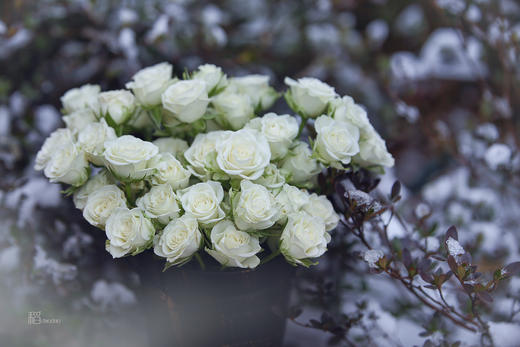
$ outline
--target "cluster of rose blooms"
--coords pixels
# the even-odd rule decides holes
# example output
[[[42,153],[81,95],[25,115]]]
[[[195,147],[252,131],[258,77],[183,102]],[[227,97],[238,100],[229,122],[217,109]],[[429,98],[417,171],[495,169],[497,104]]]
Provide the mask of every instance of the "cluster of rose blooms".
[[[53,182],[69,183],[75,205],[90,224],[106,232],[106,249],[114,258],[137,254],[152,247],[156,255],[165,258],[167,266],[183,264],[205,251],[225,267],[255,268],[263,260],[282,254],[290,264],[309,265],[326,251],[331,232],[340,219],[328,198],[307,191],[314,187],[319,173],[325,168],[388,167],[394,165],[384,141],[370,124],[366,112],[349,97],[339,97],[332,87],[314,78],[286,79],[285,99],[297,116],[266,113],[280,95],[269,84],[269,77],[261,75],[227,78],[220,68],[209,64],[201,66],[191,74],[185,73],[182,80],[172,77],[172,66],[166,62],[140,70],[126,86],[128,90],[101,91],[98,85],[87,85],[68,91],[62,98],[65,128],[58,129],[48,137],[37,155],[35,167]],[[311,135],[310,144],[299,139],[305,125]]]

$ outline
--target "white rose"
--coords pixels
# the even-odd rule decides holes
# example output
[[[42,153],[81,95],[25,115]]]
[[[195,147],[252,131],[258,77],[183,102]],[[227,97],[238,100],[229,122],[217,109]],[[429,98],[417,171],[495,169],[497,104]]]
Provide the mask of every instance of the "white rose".
[[[171,220],[178,217],[180,213],[180,208],[178,202],[177,197],[169,184],[164,184],[160,185],[154,186],[148,192],[136,201],[136,206],[142,209],[146,217],[153,219],[158,219],[162,224],[166,224]]]
[[[83,211],[83,217],[92,225],[102,229],[104,228],[107,220],[115,209],[119,207],[126,207],[126,199],[123,192],[115,185],[106,185],[94,191],[88,195],[87,201]]]
[[[350,163],[352,157],[359,152],[359,145],[358,143],[360,135],[359,129],[353,125],[349,123],[337,121],[327,116],[321,116],[316,119],[315,126],[317,137],[314,146],[314,151],[319,159],[324,163],[333,165],[341,163],[346,164]]]
[[[103,116],[109,115],[112,120],[117,124],[122,124],[126,122],[132,115],[136,107],[135,99],[134,95],[130,92],[126,90],[114,90],[100,93],[99,98],[100,109]]]
[[[284,159],[281,166],[281,171],[287,175],[287,179],[290,183],[303,185],[311,182],[313,177],[320,173],[321,169],[319,164],[312,156],[312,152],[308,144],[299,140],[295,147],[291,149],[288,155]]]
[[[298,124],[295,118],[288,115],[278,115],[274,113],[267,113],[261,118],[255,118],[248,123],[246,127],[255,129],[261,132],[265,137],[269,143],[272,155],[272,160],[283,158],[286,154],[291,143],[296,137],[298,133]]]
[[[284,185],[285,181],[284,177],[275,164],[269,164],[264,170],[263,174],[257,179],[252,182],[258,184],[259,184],[271,190],[275,190],[279,189]]]
[[[45,141],[36,156],[34,167],[35,170],[43,170],[48,163],[51,159],[58,149],[64,146],[72,146],[74,139],[73,135],[70,129],[61,128],[54,131]]]
[[[301,78],[296,81],[288,77],[286,77],[284,81],[290,88],[288,97],[293,105],[289,105],[296,111],[303,113],[303,117],[315,117],[322,114],[326,109],[330,101],[337,95],[333,87],[317,79],[307,77]]]
[[[197,220],[189,214],[186,214],[181,217],[172,221],[165,227],[160,236],[156,236],[154,242],[154,253],[159,256],[166,258],[167,262],[174,264],[172,265],[182,264],[189,260],[194,253],[200,248],[202,237],[201,233],[198,228]]]
[[[99,172],[93,176],[79,189],[74,192],[73,197],[73,201],[76,208],[81,209],[85,207],[88,197],[91,193],[103,187],[114,183],[112,178],[107,170],[104,169]]]
[[[154,173],[150,177],[151,184],[163,184],[167,183],[175,190],[187,187],[191,174],[189,170],[185,169],[179,161],[170,153],[162,153],[157,155],[148,162],[148,168],[154,169]]]
[[[288,184],[284,184],[281,191],[276,195],[275,199],[280,209],[280,218],[278,222],[280,224],[284,224],[287,220],[287,216],[292,213],[300,211],[303,206],[307,203],[309,199],[309,195],[306,191],[290,185]]]
[[[170,153],[176,157],[177,159],[181,159],[188,148],[189,147],[187,142],[181,139],[169,137],[163,137],[159,138],[152,142],[154,144],[159,148],[159,153]]]
[[[67,127],[67,128],[71,129],[75,134],[85,128],[87,125],[97,121],[96,117],[93,111],[90,109],[85,108],[85,109],[76,110],[69,114],[63,117],[63,120]]]
[[[77,145],[71,143],[70,145],[60,147],[53,155],[51,159],[45,167],[44,172],[45,176],[50,179],[51,182],[60,182],[72,185],[77,187],[82,185],[87,181],[89,174],[89,165],[85,154],[86,153],[79,149]]]
[[[155,106],[161,104],[161,96],[166,89],[173,83],[172,74],[172,66],[169,64],[164,62],[142,69],[133,76],[133,81],[127,83],[126,88],[131,89],[134,94],[141,105],[148,107]]]
[[[78,144],[82,150],[86,152],[88,160],[95,165],[100,166],[104,165],[104,158],[103,154],[104,150],[104,144],[106,141],[115,140],[117,137],[114,129],[106,124],[105,119],[101,119],[100,122],[90,123],[79,132],[78,137]]]
[[[202,117],[206,111],[209,101],[205,82],[197,80],[187,80],[183,81],[179,81],[168,87],[162,95],[162,104],[165,110],[173,114],[174,117],[181,122],[188,123],[193,123]]]
[[[106,222],[106,235],[108,239],[106,243],[106,249],[114,258],[118,258],[128,254],[135,255],[152,246],[155,230],[150,220],[145,217],[140,209],[136,208],[130,210],[127,207],[115,209]]]
[[[263,135],[256,131],[251,129],[242,129],[231,134],[226,138],[218,142],[216,146],[217,154],[216,161],[220,170],[233,178],[243,178],[253,180],[257,179],[262,175],[265,168],[270,163],[271,154],[268,142]]]
[[[98,112],[99,108],[98,101],[98,96],[101,90],[99,85],[92,85],[88,84],[79,88],[75,88],[68,91],[61,97],[61,101],[64,109],[66,113],[70,113],[76,111],[86,108],[91,108],[94,112]]]
[[[330,231],[336,227],[339,221],[339,216],[335,211],[331,202],[327,198],[327,197],[322,195],[318,196],[318,195],[314,193],[309,196],[308,202],[301,208],[310,215],[321,218],[325,222],[326,231]]]
[[[220,183],[211,181],[195,184],[183,190],[178,191],[177,193],[180,198],[182,206],[185,212],[193,215],[200,223],[205,225],[217,222],[225,217],[225,213],[220,206],[224,196],[224,192]]]
[[[200,66],[199,66],[197,71],[193,75],[193,80],[200,80],[206,82],[206,90],[208,95],[213,94],[226,87],[228,83],[226,75],[223,73],[221,68],[216,66],[212,64],[205,64]]]
[[[241,189],[236,195],[233,200],[233,214],[235,223],[240,230],[260,230],[269,228],[277,221],[279,217],[277,204],[272,194],[263,186],[252,183],[247,180],[243,180],[240,185]]]
[[[284,229],[280,238],[281,242],[280,246],[281,252],[290,263],[308,265],[305,260],[318,257],[325,253],[327,249],[327,245],[331,238],[325,229],[325,224],[321,218],[312,216],[304,212],[297,212],[289,215],[287,224]]]
[[[153,173],[153,169],[147,168],[147,162],[152,158],[158,154],[158,148],[150,142],[144,141],[131,135],[125,135],[115,139],[105,142],[104,160],[108,168],[121,179],[141,179]]]
[[[336,98],[330,102],[333,110],[332,115],[334,119],[343,122],[349,122],[351,123],[360,129],[363,129],[370,126],[370,123],[366,111],[360,106],[355,103],[352,97],[348,96],[344,96],[343,98]]]
[[[241,129],[254,115],[254,111],[250,101],[249,95],[225,92],[219,94],[212,99],[212,103],[217,113],[216,121],[223,127],[235,130]]]
[[[273,88],[269,86],[269,76],[263,75],[248,75],[241,77],[237,77],[230,79],[230,89],[237,91],[239,93],[249,95],[252,106],[256,109],[266,110],[271,107],[278,97],[278,93]]]
[[[394,166],[394,159],[391,154],[387,151],[386,144],[379,134],[371,126],[368,128],[363,130],[359,145],[360,148],[359,153],[354,159],[359,164],[366,167],[375,165],[387,167],[389,168]]]
[[[259,265],[260,260],[256,255],[261,249],[258,238],[252,236],[245,232],[238,230],[231,221],[227,220],[220,222],[213,227],[210,237],[213,249],[206,248],[206,252],[216,259],[220,263],[224,266],[246,268],[254,268]]]
[[[216,158],[216,143],[228,137],[233,132],[227,131],[214,131],[206,134],[198,134],[195,138],[191,146],[185,151],[184,156],[190,165],[188,167],[195,176],[202,178],[209,175],[210,172],[216,169],[215,156]]]

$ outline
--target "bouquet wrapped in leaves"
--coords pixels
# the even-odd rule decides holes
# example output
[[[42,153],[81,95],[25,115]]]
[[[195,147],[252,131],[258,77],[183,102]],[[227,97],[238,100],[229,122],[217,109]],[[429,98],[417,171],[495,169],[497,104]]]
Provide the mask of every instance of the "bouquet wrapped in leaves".
[[[138,254],[149,249],[166,260],[166,267],[183,264],[195,257],[201,262],[199,252],[206,252],[222,265],[228,267],[253,268],[281,253],[290,264],[309,266],[327,250],[330,234],[339,222],[339,217],[328,198],[311,192],[322,169],[355,170],[360,167],[376,170],[393,166],[394,161],[383,140],[369,122],[366,111],[347,96],[339,97],[333,87],[313,78],[285,79],[288,89],[284,95],[288,105],[298,116],[268,112],[280,94],[270,86],[268,76],[256,75],[228,78],[219,67],[207,64],[180,79],[172,77],[172,66],[166,62],[140,70],[126,86],[128,90],[101,91],[98,85],[87,85],[68,91],[62,98],[65,128],[56,130],[46,140],[36,158],[35,169],[40,170],[52,181],[70,185],[66,192],[73,195],[74,203],[88,222],[106,233],[106,250],[115,258]],[[299,140],[306,125],[309,133],[308,142]],[[263,249],[269,250],[267,256],[262,256]]]

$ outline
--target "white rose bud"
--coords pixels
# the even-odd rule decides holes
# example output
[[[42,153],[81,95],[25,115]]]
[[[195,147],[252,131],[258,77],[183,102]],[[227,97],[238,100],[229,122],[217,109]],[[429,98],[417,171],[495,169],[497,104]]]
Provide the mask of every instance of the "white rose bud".
[[[287,216],[292,213],[300,211],[303,206],[309,201],[309,194],[305,191],[294,186],[288,184],[284,184],[281,191],[276,195],[275,199],[280,209],[280,218],[278,221],[279,224],[284,224],[287,220]]]
[[[90,109],[85,108],[80,110],[75,111],[63,117],[63,120],[67,127],[68,128],[75,133],[77,133],[86,127],[87,125],[97,121],[96,117],[93,111]]]
[[[99,98],[100,109],[103,116],[109,115],[112,120],[117,124],[122,124],[126,122],[132,115],[136,107],[135,99],[134,95],[130,92],[126,90],[114,90],[100,93]]]
[[[359,129],[353,125],[349,123],[337,121],[327,116],[321,116],[316,119],[315,126],[317,137],[314,146],[314,150],[319,160],[327,164],[334,165],[340,165],[338,162],[345,164],[349,164],[352,157],[359,152],[359,145],[358,143],[360,135]]]
[[[136,97],[140,104],[146,107],[152,107],[161,104],[161,96],[166,89],[175,81],[172,78],[172,66],[169,64],[164,62],[142,69],[133,76],[133,81],[127,83],[126,88],[131,89],[133,93]]]
[[[148,168],[152,168],[155,172],[150,177],[151,184],[163,184],[167,183],[175,190],[187,187],[188,185],[191,174],[189,170],[185,169],[179,161],[170,153],[160,153],[148,162]]]
[[[170,153],[178,159],[183,158],[184,153],[189,147],[187,142],[181,139],[169,137],[163,137],[159,138],[152,142],[154,144],[159,148],[159,153]]]
[[[339,221],[339,216],[335,211],[331,202],[327,198],[327,197],[322,195],[318,196],[318,195],[314,193],[309,196],[308,202],[302,207],[303,211],[307,212],[309,215],[321,218],[325,222],[326,231],[333,230],[337,225]]]
[[[284,159],[281,166],[281,170],[287,177],[288,182],[295,184],[302,185],[310,183],[315,176],[320,173],[321,169],[319,164],[312,156],[312,152],[308,144],[299,140],[295,147],[291,149],[288,155]]]
[[[229,92],[224,92],[219,94],[212,99],[212,104],[217,112],[217,116],[216,120],[221,126],[235,130],[241,129],[255,114],[248,95]]]
[[[104,159],[107,167],[120,179],[141,179],[153,173],[153,169],[147,168],[147,162],[158,154],[158,148],[150,142],[144,141],[131,135],[125,135],[116,139],[105,142]]]
[[[302,113],[305,118],[310,117],[314,118],[323,113],[326,109],[330,101],[337,95],[333,87],[317,79],[307,77],[301,78],[296,81],[286,76],[284,83],[290,87],[288,98],[290,99],[291,107],[295,107],[295,111]]]
[[[61,148],[61,147],[72,146],[74,138],[72,133],[70,129],[61,128],[54,131],[45,141],[36,156],[34,167],[35,170],[43,170],[57,150]]]
[[[368,128],[363,130],[359,145],[360,148],[359,155],[354,158],[354,161],[365,167],[372,166],[382,166],[390,168],[394,166],[394,159],[391,154],[387,151],[386,144],[379,134],[371,126]]]
[[[267,113],[261,118],[255,118],[248,123],[246,127],[255,129],[261,132],[265,137],[269,143],[272,155],[272,160],[283,158],[286,154],[291,143],[296,137],[298,132],[298,124],[295,118],[288,115],[278,115],[274,113]]]
[[[278,93],[273,88],[269,86],[269,76],[263,75],[248,75],[241,77],[237,77],[230,79],[230,89],[242,94],[249,95],[252,106],[256,109],[265,110],[271,107],[278,97]]]
[[[271,154],[268,142],[263,135],[256,131],[251,129],[242,129],[231,134],[226,138],[218,142],[216,147],[217,153],[216,160],[219,168],[228,175],[233,178],[242,178],[252,180],[259,178],[262,175],[265,168],[270,162]]]
[[[75,88],[68,91],[61,97],[61,101],[64,109],[66,113],[69,113],[80,110],[85,108],[89,108],[95,112],[99,112],[98,96],[101,90],[99,85],[92,85],[88,84],[79,88]]]
[[[275,164],[269,164],[264,170],[263,174],[257,179],[252,182],[258,184],[259,184],[271,190],[277,190],[281,188],[285,183],[285,179],[281,172],[280,172]]]
[[[181,122],[186,123],[193,123],[202,117],[206,111],[209,101],[205,82],[197,80],[187,80],[177,82],[170,86],[166,90],[162,95],[162,104],[165,110],[173,114],[174,117]]]
[[[224,196],[223,188],[219,182],[208,181],[201,183],[195,184],[183,190],[177,192],[185,212],[193,215],[201,224],[206,225],[214,223],[224,218],[225,214],[220,205]]]
[[[344,96],[343,98],[336,98],[331,102],[332,110],[333,108],[332,115],[335,120],[343,122],[348,122],[354,125],[360,129],[363,129],[370,126],[370,123],[366,111],[360,106],[355,103],[352,97],[348,96]]]
[[[96,190],[89,194],[83,212],[83,216],[90,224],[99,228],[104,229],[107,220],[115,209],[119,207],[126,207],[126,199],[123,192],[115,185],[107,185]]]
[[[167,261],[173,265],[179,265],[184,263],[189,260],[194,253],[200,248],[202,237],[201,233],[198,228],[197,220],[189,214],[186,214],[181,217],[172,221],[165,227],[160,236],[156,236],[154,242],[154,253],[159,256],[166,258]]]
[[[252,183],[247,180],[243,180],[240,185],[241,189],[233,199],[233,214],[235,223],[240,230],[259,230],[266,229],[275,224],[279,217],[277,204],[272,194],[263,186]]]
[[[213,249],[206,248],[206,252],[216,259],[220,263],[225,266],[231,267],[250,268],[254,268],[259,265],[260,260],[256,255],[261,249],[258,238],[252,236],[245,232],[236,229],[233,223],[228,220],[224,220],[215,225],[211,231],[210,237]]]
[[[185,159],[188,161],[190,171],[197,177],[201,178],[209,176],[210,172],[216,170],[215,156],[216,158],[216,143],[228,137],[233,132],[229,131],[213,131],[213,132],[202,134],[198,134],[195,138],[192,144],[184,154]]]
[[[82,210],[85,206],[89,195],[93,192],[98,190],[103,187],[114,183],[112,178],[107,170],[103,169],[98,173],[90,178],[81,188],[75,191],[73,195],[73,200],[75,207]]]
[[[100,166],[104,165],[104,158],[103,154],[104,150],[104,144],[106,141],[115,140],[117,137],[114,129],[106,124],[105,119],[101,119],[100,122],[89,123],[85,128],[80,131],[78,135],[78,144],[82,150],[86,152],[88,160],[95,165]]]
[[[106,249],[114,258],[118,258],[128,254],[135,255],[152,246],[155,230],[150,220],[145,217],[140,209],[136,208],[130,210],[125,207],[115,209],[107,221],[106,226],[106,235],[108,239],[106,243]]]
[[[209,95],[213,94],[226,87],[228,83],[226,75],[223,73],[221,68],[216,66],[212,64],[205,64],[200,66],[199,66],[197,71],[193,75],[193,80],[200,80],[206,82],[206,90]]]
[[[308,266],[307,259],[319,257],[326,252],[328,243],[332,239],[325,229],[325,224],[321,218],[312,216],[304,212],[297,212],[289,215],[287,224],[284,229],[281,236],[281,242],[280,246],[281,252],[290,263],[299,264]]]
[[[178,217],[180,213],[180,208],[178,202],[177,197],[169,184],[163,184],[161,185],[153,186],[148,193],[137,199],[136,206],[142,209],[146,217],[153,219],[158,219],[159,223],[166,224],[171,220]]]
[[[44,172],[45,176],[50,179],[51,182],[60,182],[72,185],[77,187],[82,185],[87,181],[89,174],[89,165],[85,153],[79,149],[77,145],[71,143],[70,145],[64,146],[59,149],[53,154],[52,158],[45,167]]]

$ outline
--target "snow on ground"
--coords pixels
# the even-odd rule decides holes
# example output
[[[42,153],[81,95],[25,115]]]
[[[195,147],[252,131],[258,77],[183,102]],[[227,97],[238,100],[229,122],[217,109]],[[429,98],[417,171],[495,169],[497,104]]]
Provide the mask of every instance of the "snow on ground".
[[[463,43],[461,33],[455,29],[447,28],[441,28],[434,31],[423,46],[418,57],[411,52],[398,52],[393,55],[391,59],[391,63],[392,71],[396,80],[415,80],[433,78],[451,79],[460,80],[473,80],[481,76],[485,76],[487,72],[486,68],[480,61],[482,46],[480,42],[473,38],[469,38],[465,44]]]
[[[35,206],[48,207],[58,206],[61,202],[62,198],[59,185],[51,183],[46,179],[42,177],[29,179],[23,186],[5,194],[4,199],[7,207],[18,211],[18,217],[17,226],[22,227],[33,220],[32,216]]]
[[[91,297],[97,307],[103,311],[107,310],[109,308],[115,308],[122,306],[130,305],[136,303],[136,298],[134,293],[121,283],[113,282],[108,282],[102,279],[95,282],[91,291]]]

